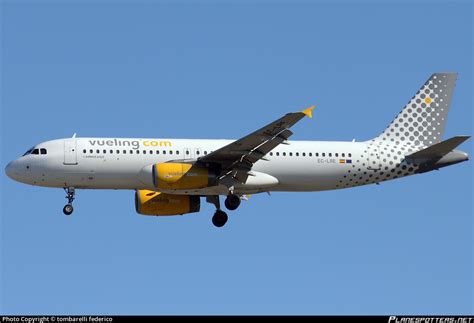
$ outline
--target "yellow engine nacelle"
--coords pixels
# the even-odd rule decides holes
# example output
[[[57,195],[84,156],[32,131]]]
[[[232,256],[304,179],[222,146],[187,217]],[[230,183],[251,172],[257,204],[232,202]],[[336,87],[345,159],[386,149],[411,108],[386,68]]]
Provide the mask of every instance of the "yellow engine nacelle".
[[[200,208],[200,197],[198,196],[179,195],[167,194],[164,193],[146,190],[137,190],[135,197],[135,205],[137,213],[145,215],[165,216],[180,215],[190,213],[199,212]]]
[[[212,175],[207,168],[195,166],[191,164],[179,163],[161,163],[153,165],[153,182],[155,187],[159,189],[172,189],[176,190],[197,189],[205,188],[215,184],[215,176]]]

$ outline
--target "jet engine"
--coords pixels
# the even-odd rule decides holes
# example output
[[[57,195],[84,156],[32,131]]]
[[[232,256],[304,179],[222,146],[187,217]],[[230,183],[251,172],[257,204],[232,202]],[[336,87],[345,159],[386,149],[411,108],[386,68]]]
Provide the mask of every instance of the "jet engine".
[[[197,189],[205,188],[216,184],[216,176],[214,175],[206,168],[184,163],[161,163],[153,165],[153,182],[155,187],[159,189],[172,189],[176,190]]]
[[[159,192],[146,190],[137,190],[135,197],[135,205],[137,213],[144,215],[165,216],[180,215],[190,213],[199,212],[200,208],[200,196],[179,195],[167,194]]]

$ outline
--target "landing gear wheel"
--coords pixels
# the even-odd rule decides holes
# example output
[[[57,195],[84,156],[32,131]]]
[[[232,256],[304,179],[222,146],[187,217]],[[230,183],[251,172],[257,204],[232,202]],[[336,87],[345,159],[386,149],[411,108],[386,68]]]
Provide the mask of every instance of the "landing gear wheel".
[[[68,216],[72,214],[73,213],[73,209],[72,202],[74,201],[75,197],[75,188],[73,187],[65,187],[64,190],[66,193],[66,199],[68,200],[68,204],[65,205],[63,209],[63,213]]]
[[[70,204],[68,204],[64,206],[63,211],[64,214],[69,216],[70,215],[73,213],[73,206]]]
[[[225,201],[225,205],[228,210],[236,210],[239,206],[241,202],[241,200],[239,196],[234,194],[230,194],[232,195],[228,195]]]
[[[220,210],[217,210],[212,218],[212,223],[217,227],[221,227],[225,225],[228,220],[228,217],[226,213]]]

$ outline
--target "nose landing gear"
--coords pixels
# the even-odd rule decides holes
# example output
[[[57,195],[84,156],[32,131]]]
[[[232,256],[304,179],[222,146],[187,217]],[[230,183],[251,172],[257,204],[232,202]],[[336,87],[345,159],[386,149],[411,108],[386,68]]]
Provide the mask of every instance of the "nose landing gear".
[[[73,212],[73,208],[72,204],[66,204],[63,209],[63,213],[68,216],[72,214]]]
[[[68,216],[72,214],[74,209],[73,210],[72,202],[74,201],[75,197],[75,191],[74,187],[66,187],[64,189],[66,193],[66,197],[68,200],[68,204],[65,205],[63,209],[63,213]]]

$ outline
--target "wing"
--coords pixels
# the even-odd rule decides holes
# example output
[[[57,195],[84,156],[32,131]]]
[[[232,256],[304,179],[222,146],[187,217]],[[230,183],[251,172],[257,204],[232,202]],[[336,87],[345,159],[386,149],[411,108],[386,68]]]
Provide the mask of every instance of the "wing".
[[[312,113],[314,106],[300,112],[289,113],[277,120],[254,132],[215,151],[205,156],[199,158],[196,162],[206,164],[219,164],[222,176],[231,176],[239,182],[244,183],[249,175],[251,175],[250,171],[254,163],[261,159],[272,150],[279,145],[284,143],[293,133],[288,129],[306,116],[312,119]]]

